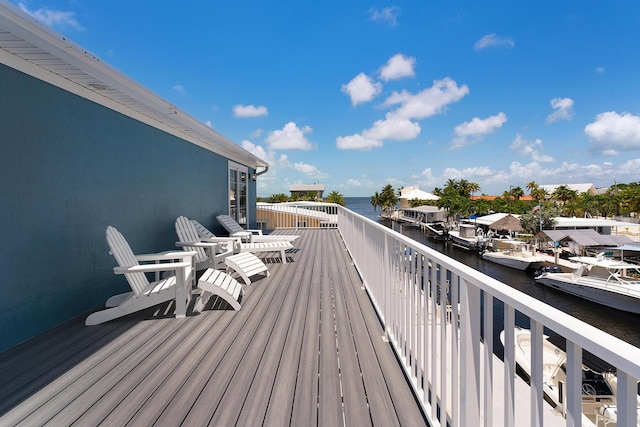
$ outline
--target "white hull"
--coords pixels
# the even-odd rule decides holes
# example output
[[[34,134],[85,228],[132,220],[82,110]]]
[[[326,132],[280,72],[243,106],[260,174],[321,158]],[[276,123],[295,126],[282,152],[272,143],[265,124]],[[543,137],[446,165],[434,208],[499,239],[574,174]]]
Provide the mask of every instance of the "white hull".
[[[566,384],[566,375],[563,367],[566,361],[566,353],[549,341],[549,336],[543,335],[543,391],[547,398],[555,404],[557,408],[562,408],[560,392],[560,382]],[[604,376],[589,374],[586,370],[583,374],[582,399],[583,407],[582,426],[594,426],[596,410],[604,405],[615,405],[615,397],[611,388]],[[527,376],[531,377],[531,334],[529,330],[516,328],[514,332],[515,336],[515,352],[516,362]],[[500,335],[501,343],[505,343],[504,330]]]
[[[546,272],[535,278],[535,281],[576,296],[619,310],[640,314],[640,283],[636,283],[624,284],[617,281],[608,280],[598,277],[581,276],[576,279],[572,273],[546,273]]]
[[[471,251],[479,251],[485,248],[486,243],[484,239],[480,237],[480,238],[473,237],[469,238],[461,237],[457,231],[449,231],[449,237],[452,244],[463,249]]]
[[[532,256],[528,257],[517,255],[512,255],[501,252],[492,252],[488,251],[483,253],[482,258],[508,267],[520,270],[525,270],[529,268],[536,269],[542,267],[543,261],[541,258]]]

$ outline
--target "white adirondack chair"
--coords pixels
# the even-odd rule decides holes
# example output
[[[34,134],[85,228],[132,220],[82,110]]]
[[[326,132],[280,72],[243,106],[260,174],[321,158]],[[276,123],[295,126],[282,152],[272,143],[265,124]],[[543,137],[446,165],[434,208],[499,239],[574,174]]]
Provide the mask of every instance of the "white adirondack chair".
[[[288,241],[283,241],[274,240],[267,242],[241,243],[234,243],[234,251],[239,253],[242,252],[258,253],[265,252],[280,252],[281,258],[283,263],[287,263],[285,253],[287,249],[292,249],[293,245]],[[220,239],[198,222],[192,219],[191,221],[197,231],[199,236],[204,239],[207,238]],[[235,237],[234,239],[239,239],[239,237]]]
[[[181,216],[176,219],[175,227],[179,242],[176,242],[176,246],[181,247],[186,251],[196,251],[195,261],[197,271],[209,268],[220,269],[224,264],[224,259],[234,253],[232,245],[220,245],[216,242],[210,239],[204,241],[199,236],[195,228],[188,218]]]
[[[85,321],[86,326],[95,325],[111,320],[145,309],[170,300],[176,300],[176,317],[180,318],[186,316],[186,308],[191,296],[191,286],[193,278],[193,258],[196,253],[189,251],[176,251],[136,256],[121,233],[110,225],[106,230],[106,236],[110,251],[120,266],[114,268],[114,274],[124,274],[130,286],[132,291],[110,297],[105,303],[106,309],[89,315]],[[145,272],[162,272],[173,272],[171,276],[151,282],[146,278]],[[155,264],[140,264],[140,262],[150,262],[155,260]]]
[[[280,241],[292,242],[300,236],[294,235],[263,235],[262,230],[258,229],[245,229],[241,226],[229,215],[218,215],[217,218],[220,223],[227,231],[231,237],[239,237],[244,241],[254,243]]]
[[[204,238],[199,235],[193,222],[200,224],[195,221],[191,221],[183,216],[179,216],[176,221],[176,232],[180,240],[176,245],[182,247],[186,250],[196,250],[196,271],[207,268],[222,269],[226,268],[228,274],[235,273],[242,278],[245,284],[250,285],[251,283],[250,277],[260,273],[265,273],[269,277],[269,272],[267,266],[257,257],[253,254],[248,252],[234,254],[234,242],[239,244],[239,240],[234,238]],[[221,253],[217,253],[219,248],[223,248]]]

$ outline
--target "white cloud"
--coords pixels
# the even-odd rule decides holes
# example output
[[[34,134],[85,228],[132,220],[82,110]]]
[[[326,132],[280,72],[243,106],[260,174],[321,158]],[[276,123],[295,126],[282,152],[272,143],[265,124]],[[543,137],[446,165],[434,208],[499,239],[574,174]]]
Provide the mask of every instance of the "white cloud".
[[[384,143],[382,141],[374,139],[368,139],[359,134],[349,135],[351,136],[337,137],[336,140],[336,147],[341,150],[354,150],[367,151],[377,147],[381,147]]]
[[[371,128],[365,130],[360,134],[356,134],[349,136],[336,138],[336,148],[344,150],[350,149],[354,150],[367,151],[382,146],[384,140],[407,140],[412,139],[418,136],[421,130],[419,124],[403,118],[397,117],[391,114],[387,114],[385,118],[375,122]]]
[[[212,122],[209,120],[208,119],[205,123],[206,126],[210,128],[213,128]]]
[[[25,12],[37,19],[39,21],[50,27],[62,30],[69,28],[79,31],[85,31],[85,28],[79,24],[75,17],[75,12],[54,10],[52,9],[41,8],[33,11],[29,10],[24,3],[18,3],[19,7]]]
[[[243,140],[241,143],[242,148],[243,148],[261,159],[266,161],[270,163],[274,161],[274,156],[267,153],[262,146],[258,146],[247,140]]]
[[[300,162],[292,164],[293,169],[305,175],[309,178],[320,179],[324,179],[328,177],[328,174],[322,172],[316,167],[312,165]]]
[[[510,49],[514,47],[515,43],[511,37],[501,37],[496,35],[492,33],[484,36],[474,44],[474,50],[481,50],[489,48],[502,48],[502,47]]]
[[[397,19],[400,13],[400,8],[395,6],[391,6],[380,9],[373,8],[369,10],[369,20],[379,23],[385,23],[391,26],[397,26]]]
[[[566,120],[568,121],[572,119],[574,114],[573,109],[574,101],[570,98],[554,98],[550,100],[550,104],[555,111],[546,118],[546,123],[551,123],[555,122],[559,120]]]
[[[285,153],[278,156],[276,152],[272,150],[267,150],[263,147],[255,144],[247,140],[243,140],[240,145],[246,150],[263,160],[269,163],[269,173],[264,177],[269,178],[273,178],[278,175],[278,171],[286,169],[291,169],[303,174],[308,178],[317,179],[324,179],[330,176],[328,174],[323,172],[313,165],[302,162],[291,162],[289,158]]]
[[[493,116],[483,119],[476,117],[469,122],[465,122],[455,127],[454,132],[456,136],[450,143],[450,149],[459,149],[465,146],[476,142],[480,140],[486,135],[494,133],[500,129],[503,124],[507,122],[507,116],[501,112]]]
[[[443,111],[447,105],[460,99],[468,93],[468,88],[464,85],[460,87],[450,78],[435,81],[433,86],[416,94],[412,94],[406,91],[394,92],[385,102],[385,106],[398,106],[395,110],[388,112],[383,119],[377,120],[371,127],[358,134],[336,138],[336,148],[345,150],[349,149],[366,151],[383,145],[384,140],[409,140],[417,137],[421,131],[420,125],[412,120],[420,120]]]
[[[412,139],[418,136],[420,132],[420,125],[407,119],[396,116],[392,114],[387,114],[385,118],[375,122],[371,128],[363,131],[362,135],[367,139],[384,140],[407,140]]]
[[[349,82],[341,87],[341,91],[346,94],[351,98],[351,102],[354,106],[364,102],[368,102],[377,96],[382,90],[382,85],[378,82],[374,82],[370,77],[363,73],[360,73]]]
[[[387,61],[386,65],[381,68],[380,73],[381,79],[386,81],[398,79],[406,77],[412,77],[416,74],[414,72],[415,58],[411,57],[407,57],[399,53],[392,57]]]
[[[250,137],[253,138],[258,138],[262,135],[263,131],[263,129],[259,128],[250,133]]]
[[[254,106],[253,104],[249,105],[242,105],[238,104],[233,106],[233,113],[235,117],[243,118],[252,117],[267,116],[268,112],[267,107],[263,106]]]
[[[515,138],[512,142],[510,146],[511,149],[518,152],[524,156],[531,156],[534,161],[539,162],[547,163],[556,161],[553,157],[541,153],[543,146],[541,139],[537,139],[532,142],[524,139],[521,134],[516,134]]]
[[[420,120],[431,116],[441,112],[450,104],[458,101],[469,93],[469,89],[466,85],[458,86],[456,82],[447,76],[445,79],[434,81],[433,86],[422,91],[416,94],[412,94],[404,90],[401,92],[393,92],[385,101],[384,105],[389,106],[400,104],[399,108],[392,113],[400,117]]]
[[[605,71],[605,67],[603,66],[598,66],[600,67],[596,67],[595,72],[598,74],[603,74]]]
[[[184,95],[186,92],[184,86],[180,85],[174,85],[172,88],[173,90],[182,95]]]
[[[616,154],[620,151],[631,151],[640,150],[640,116],[633,115],[629,113],[618,114],[617,112],[612,111],[599,114],[596,116],[595,121],[587,125],[584,130],[590,141],[590,148],[595,151],[605,154]]]
[[[292,150],[311,150],[315,148],[313,144],[303,136],[313,130],[308,125],[300,128],[293,122],[288,122],[282,130],[276,130],[269,133],[265,140],[270,150],[281,150],[285,149]]]

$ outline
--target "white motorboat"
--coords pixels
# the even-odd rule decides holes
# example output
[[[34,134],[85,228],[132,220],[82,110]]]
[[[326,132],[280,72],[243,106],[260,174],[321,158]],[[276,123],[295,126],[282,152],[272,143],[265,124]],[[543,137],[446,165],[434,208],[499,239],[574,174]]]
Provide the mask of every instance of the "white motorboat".
[[[450,230],[448,234],[450,240],[453,245],[466,250],[473,251],[480,251],[485,248],[487,243],[481,228],[476,229],[475,226],[468,224],[460,224],[457,230]]]
[[[536,255],[533,248],[528,243],[518,240],[512,240],[492,239],[491,248],[483,252],[482,257],[487,260],[509,267],[521,270],[525,270],[529,268],[534,269],[538,269],[543,265],[544,261],[540,256]]]
[[[583,413],[589,421],[583,417],[583,425],[595,422],[595,415],[601,406],[615,405],[615,396],[610,384],[605,377],[605,373],[610,371],[614,368],[590,353],[583,351],[582,378],[582,393]],[[563,337],[543,335],[543,390],[547,399],[562,413],[564,397],[562,391],[566,383],[566,364],[565,341]],[[531,334],[528,329],[516,328],[514,332],[515,336],[515,353],[516,363],[528,378],[531,374]],[[499,334],[503,346],[505,341],[504,331]]]
[[[571,257],[570,260],[580,265],[570,273],[546,271],[543,267],[535,278],[535,281],[568,293],[620,310],[640,314],[640,277],[630,277],[627,273],[634,272],[640,275],[640,265],[628,263],[621,261],[607,258],[600,254],[596,257]]]

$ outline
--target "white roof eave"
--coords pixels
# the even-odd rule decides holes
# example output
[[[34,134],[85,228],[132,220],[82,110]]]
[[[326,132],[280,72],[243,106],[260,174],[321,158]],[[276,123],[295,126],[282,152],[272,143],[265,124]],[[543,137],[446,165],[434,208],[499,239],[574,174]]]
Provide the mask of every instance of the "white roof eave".
[[[123,114],[239,163],[252,167],[268,168],[268,163],[254,155],[168,102],[89,52],[42,24],[15,6],[5,0],[0,0],[0,62],[27,74]]]

